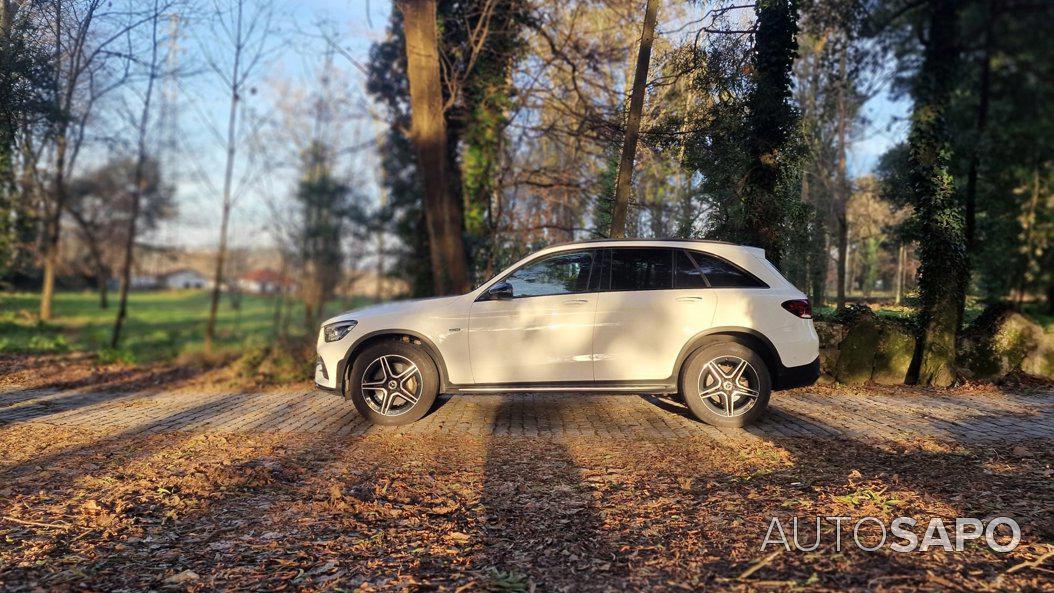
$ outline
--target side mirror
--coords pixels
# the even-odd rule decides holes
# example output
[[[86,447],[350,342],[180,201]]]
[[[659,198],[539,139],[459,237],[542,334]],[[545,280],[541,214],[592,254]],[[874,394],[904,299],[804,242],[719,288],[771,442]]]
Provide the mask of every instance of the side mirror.
[[[511,299],[513,296],[513,287],[507,282],[500,282],[487,289],[488,300],[502,300]]]

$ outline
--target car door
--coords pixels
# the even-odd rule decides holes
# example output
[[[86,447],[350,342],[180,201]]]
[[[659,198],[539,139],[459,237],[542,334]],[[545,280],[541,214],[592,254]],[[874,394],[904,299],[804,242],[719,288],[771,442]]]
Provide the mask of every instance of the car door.
[[[512,298],[490,299],[486,292],[471,305],[469,335],[470,360],[474,381],[479,384],[530,383],[563,383],[593,380],[592,346],[597,294],[590,290],[590,279],[593,268],[594,250],[579,250],[558,253],[527,263],[504,278],[512,287]]]
[[[716,294],[707,288],[706,280],[688,254],[678,248],[606,248],[604,271],[598,302],[594,338],[594,374],[597,381],[657,381],[669,378],[680,350],[688,340],[710,327],[717,302]]]

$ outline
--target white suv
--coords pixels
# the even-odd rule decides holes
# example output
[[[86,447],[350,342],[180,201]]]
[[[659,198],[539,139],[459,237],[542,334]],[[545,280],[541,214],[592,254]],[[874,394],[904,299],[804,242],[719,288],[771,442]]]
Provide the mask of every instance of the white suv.
[[[379,425],[412,423],[426,414],[439,394],[560,391],[679,394],[694,416],[715,426],[743,426],[757,420],[765,411],[771,391],[812,384],[819,375],[818,344],[808,300],[769,263],[760,249],[710,241],[688,240],[604,240],[557,245],[530,255],[466,295],[389,303],[344,313],[324,322],[317,341],[316,385],[351,398],[362,416]]]

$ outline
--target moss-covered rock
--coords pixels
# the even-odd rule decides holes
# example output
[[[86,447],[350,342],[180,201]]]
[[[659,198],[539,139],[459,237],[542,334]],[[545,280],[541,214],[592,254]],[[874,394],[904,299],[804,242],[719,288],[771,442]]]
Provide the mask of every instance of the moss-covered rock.
[[[815,321],[814,325],[819,339],[819,354],[822,374],[833,375],[838,358],[840,345],[846,334],[846,328],[844,324],[832,321]]]
[[[872,314],[857,314],[853,319],[840,345],[836,363],[834,367],[834,376],[839,382],[856,385],[872,382],[882,384],[901,384],[905,381],[915,348],[915,338],[907,328],[893,321],[882,319]]]
[[[972,377],[985,379],[998,378],[1018,370],[1039,376],[1054,377],[1054,345],[1045,333],[1043,328],[1008,305],[991,305],[964,331],[960,346],[959,363]]]
[[[871,380],[875,356],[882,331],[880,321],[873,315],[865,315],[858,318],[850,327],[840,345],[834,375],[837,380],[842,383],[857,385],[866,383]]]
[[[1022,361],[1021,370],[1026,373],[1035,376],[1050,379],[1054,379],[1054,335],[1048,333],[1044,333],[1037,347]]]
[[[876,350],[871,381],[876,384],[889,385],[903,384],[906,380],[909,368],[914,354],[916,342],[914,335],[906,328],[893,322],[882,323],[882,329],[878,346]]]
[[[846,335],[846,326],[842,323],[831,321],[814,321],[814,326],[819,339],[819,346],[821,349],[838,347]]]

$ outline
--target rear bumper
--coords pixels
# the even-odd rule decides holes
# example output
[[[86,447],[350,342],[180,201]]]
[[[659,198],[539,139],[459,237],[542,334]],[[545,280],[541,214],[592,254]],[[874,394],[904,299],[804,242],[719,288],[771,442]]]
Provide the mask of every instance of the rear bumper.
[[[774,391],[803,387],[813,385],[818,379],[820,375],[820,360],[818,356],[814,361],[805,365],[790,367],[780,366],[777,371],[773,387]]]

